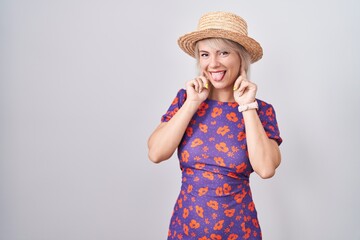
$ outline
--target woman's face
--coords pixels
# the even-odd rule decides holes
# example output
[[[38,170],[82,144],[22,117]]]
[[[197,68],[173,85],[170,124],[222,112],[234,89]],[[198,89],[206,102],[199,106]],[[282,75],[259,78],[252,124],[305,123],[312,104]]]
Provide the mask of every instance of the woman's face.
[[[241,65],[241,59],[238,53],[225,44],[225,43],[215,47],[206,40],[198,42],[199,57],[199,61],[200,71],[203,73],[216,89],[232,88],[235,81],[238,77],[240,73]]]

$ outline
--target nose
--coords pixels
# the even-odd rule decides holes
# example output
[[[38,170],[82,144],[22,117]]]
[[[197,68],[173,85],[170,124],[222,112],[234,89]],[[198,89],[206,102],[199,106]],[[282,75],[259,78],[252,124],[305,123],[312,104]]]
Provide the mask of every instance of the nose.
[[[211,68],[215,68],[220,66],[220,64],[217,58],[217,56],[213,56],[210,58],[209,67]]]

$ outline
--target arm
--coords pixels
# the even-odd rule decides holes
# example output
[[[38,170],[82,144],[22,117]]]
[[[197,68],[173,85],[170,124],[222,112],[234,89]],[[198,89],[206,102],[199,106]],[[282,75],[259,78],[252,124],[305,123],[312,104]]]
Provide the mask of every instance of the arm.
[[[155,163],[159,163],[168,159],[171,157],[177,148],[183,136],[190,121],[200,105],[208,96],[209,92],[208,87],[208,82],[206,78],[202,76],[200,76],[191,81],[187,82],[186,87],[187,97],[184,103],[172,118],[168,122],[164,122],[159,125],[151,135],[148,141],[148,155],[149,159]]]
[[[262,178],[270,178],[275,174],[275,170],[279,165],[281,161],[281,154],[277,143],[275,140],[269,139],[260,120],[260,119],[255,109],[243,111],[243,115],[245,126],[247,146],[251,165],[255,172]],[[248,80],[244,69],[242,66],[241,74],[234,84],[234,97],[239,105],[245,105],[254,102],[257,89],[256,85]]]
[[[281,156],[279,148],[277,143],[274,139],[269,139],[260,120],[256,110],[252,109],[243,112],[244,121],[245,125],[246,137],[247,144],[250,162],[254,170],[257,174],[263,178],[268,178],[272,177],[275,173],[275,169],[280,165],[281,160]]]
[[[198,103],[186,100],[183,105],[173,117],[168,122],[164,122],[159,125],[149,138],[148,143],[148,153],[149,159],[155,163],[159,163],[170,158],[173,154],[177,148],[180,142],[191,119],[197,110],[199,105]]]

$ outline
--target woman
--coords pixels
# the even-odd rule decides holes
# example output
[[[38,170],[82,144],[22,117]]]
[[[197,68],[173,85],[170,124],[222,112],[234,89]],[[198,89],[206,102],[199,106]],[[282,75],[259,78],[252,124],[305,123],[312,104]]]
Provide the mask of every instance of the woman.
[[[186,90],[180,90],[166,113],[162,116],[161,123],[148,139],[149,159],[156,163],[169,159],[177,148],[182,174],[182,187],[171,218],[168,239],[261,239],[261,232],[249,185],[249,176],[254,171],[263,178],[271,178],[275,173],[275,169],[279,166],[281,158],[279,147],[281,141],[273,107],[269,104],[256,98],[257,86],[247,78],[247,74],[250,64],[262,58],[262,48],[255,40],[247,36],[247,24],[240,16],[224,12],[216,12],[202,15],[197,30],[179,38],[178,44],[185,52],[197,59],[200,75],[186,84]]]

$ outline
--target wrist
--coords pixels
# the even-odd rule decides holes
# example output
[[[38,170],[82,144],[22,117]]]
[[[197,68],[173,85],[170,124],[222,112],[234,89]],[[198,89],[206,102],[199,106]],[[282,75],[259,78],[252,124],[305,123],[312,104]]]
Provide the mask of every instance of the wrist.
[[[197,111],[199,107],[202,102],[196,101],[186,100],[184,103],[183,107],[186,106],[184,107],[191,111]]]
[[[258,105],[257,101],[256,100],[250,103],[239,105],[238,110],[240,112],[244,112],[250,110],[257,110],[259,108]]]

